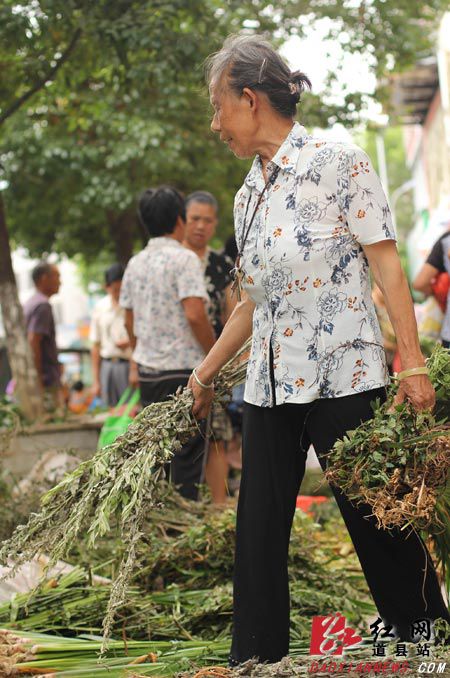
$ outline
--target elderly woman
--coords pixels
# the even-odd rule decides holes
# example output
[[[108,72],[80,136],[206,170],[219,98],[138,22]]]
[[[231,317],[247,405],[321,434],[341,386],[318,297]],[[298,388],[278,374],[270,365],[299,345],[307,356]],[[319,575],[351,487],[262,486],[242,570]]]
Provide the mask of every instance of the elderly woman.
[[[189,382],[195,396],[194,415],[205,418],[212,399],[214,376],[249,336],[253,336],[246,383],[243,434],[243,469],[238,508],[234,589],[234,628],[230,665],[253,657],[274,662],[287,654],[289,646],[289,601],[287,555],[296,498],[304,474],[307,449],[312,443],[324,469],[326,453],[341,436],[372,416],[371,401],[385,399],[388,380],[382,339],[371,296],[368,266],[382,291],[397,339],[403,372],[395,401],[409,399],[417,410],[434,407],[435,397],[419,346],[411,297],[399,260],[389,208],[379,180],[366,153],[352,144],[311,137],[294,118],[301,93],[310,80],[300,72],[293,73],[269,44],[257,36],[238,35],[228,38],[221,50],[209,59],[207,74],[214,115],[211,127],[240,159],[256,156],[235,201],[235,227],[238,250],[235,272],[239,302],[214,347],[194,371]],[[417,535],[378,530],[367,506],[356,508],[335,488],[334,493],[354,545],[382,621],[395,627],[399,639],[410,640],[411,623],[421,618],[450,620],[429,554]]]

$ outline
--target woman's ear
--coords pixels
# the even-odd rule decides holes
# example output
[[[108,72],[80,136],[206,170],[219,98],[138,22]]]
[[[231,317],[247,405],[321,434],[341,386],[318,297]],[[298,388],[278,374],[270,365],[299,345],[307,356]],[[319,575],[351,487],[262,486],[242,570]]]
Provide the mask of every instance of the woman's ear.
[[[242,96],[249,107],[250,109],[255,110],[256,110],[258,102],[258,96],[254,91],[249,88],[245,87],[242,92]]]

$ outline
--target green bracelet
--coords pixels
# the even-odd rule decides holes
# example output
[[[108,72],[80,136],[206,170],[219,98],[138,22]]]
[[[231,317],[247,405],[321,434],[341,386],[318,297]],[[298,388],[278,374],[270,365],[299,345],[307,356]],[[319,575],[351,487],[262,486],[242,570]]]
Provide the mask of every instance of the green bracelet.
[[[423,367],[418,367],[412,368],[399,372],[396,377],[399,380],[412,376],[425,374],[426,375],[430,374],[429,373],[429,369],[425,366],[421,366]]]

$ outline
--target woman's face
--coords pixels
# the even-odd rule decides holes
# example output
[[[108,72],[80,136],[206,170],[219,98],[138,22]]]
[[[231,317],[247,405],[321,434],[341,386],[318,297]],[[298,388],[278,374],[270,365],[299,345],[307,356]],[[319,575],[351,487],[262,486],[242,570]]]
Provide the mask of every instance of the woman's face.
[[[240,96],[230,89],[226,83],[218,84],[213,83],[210,88],[210,98],[214,112],[211,127],[212,131],[219,134],[221,141],[227,144],[234,154],[239,158],[243,159],[252,157],[256,153],[255,140],[257,125],[255,111],[255,100],[252,91],[245,88]]]

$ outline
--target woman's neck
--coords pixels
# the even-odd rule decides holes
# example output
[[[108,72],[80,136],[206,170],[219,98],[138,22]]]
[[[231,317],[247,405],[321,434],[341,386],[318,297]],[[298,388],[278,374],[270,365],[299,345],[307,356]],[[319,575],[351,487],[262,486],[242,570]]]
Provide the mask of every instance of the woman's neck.
[[[268,162],[274,157],[281,146],[292,129],[294,121],[290,119],[286,119],[274,118],[269,124],[265,126],[266,130],[261,130],[260,136],[263,141],[257,145],[257,152],[261,159],[264,173],[265,173]]]

